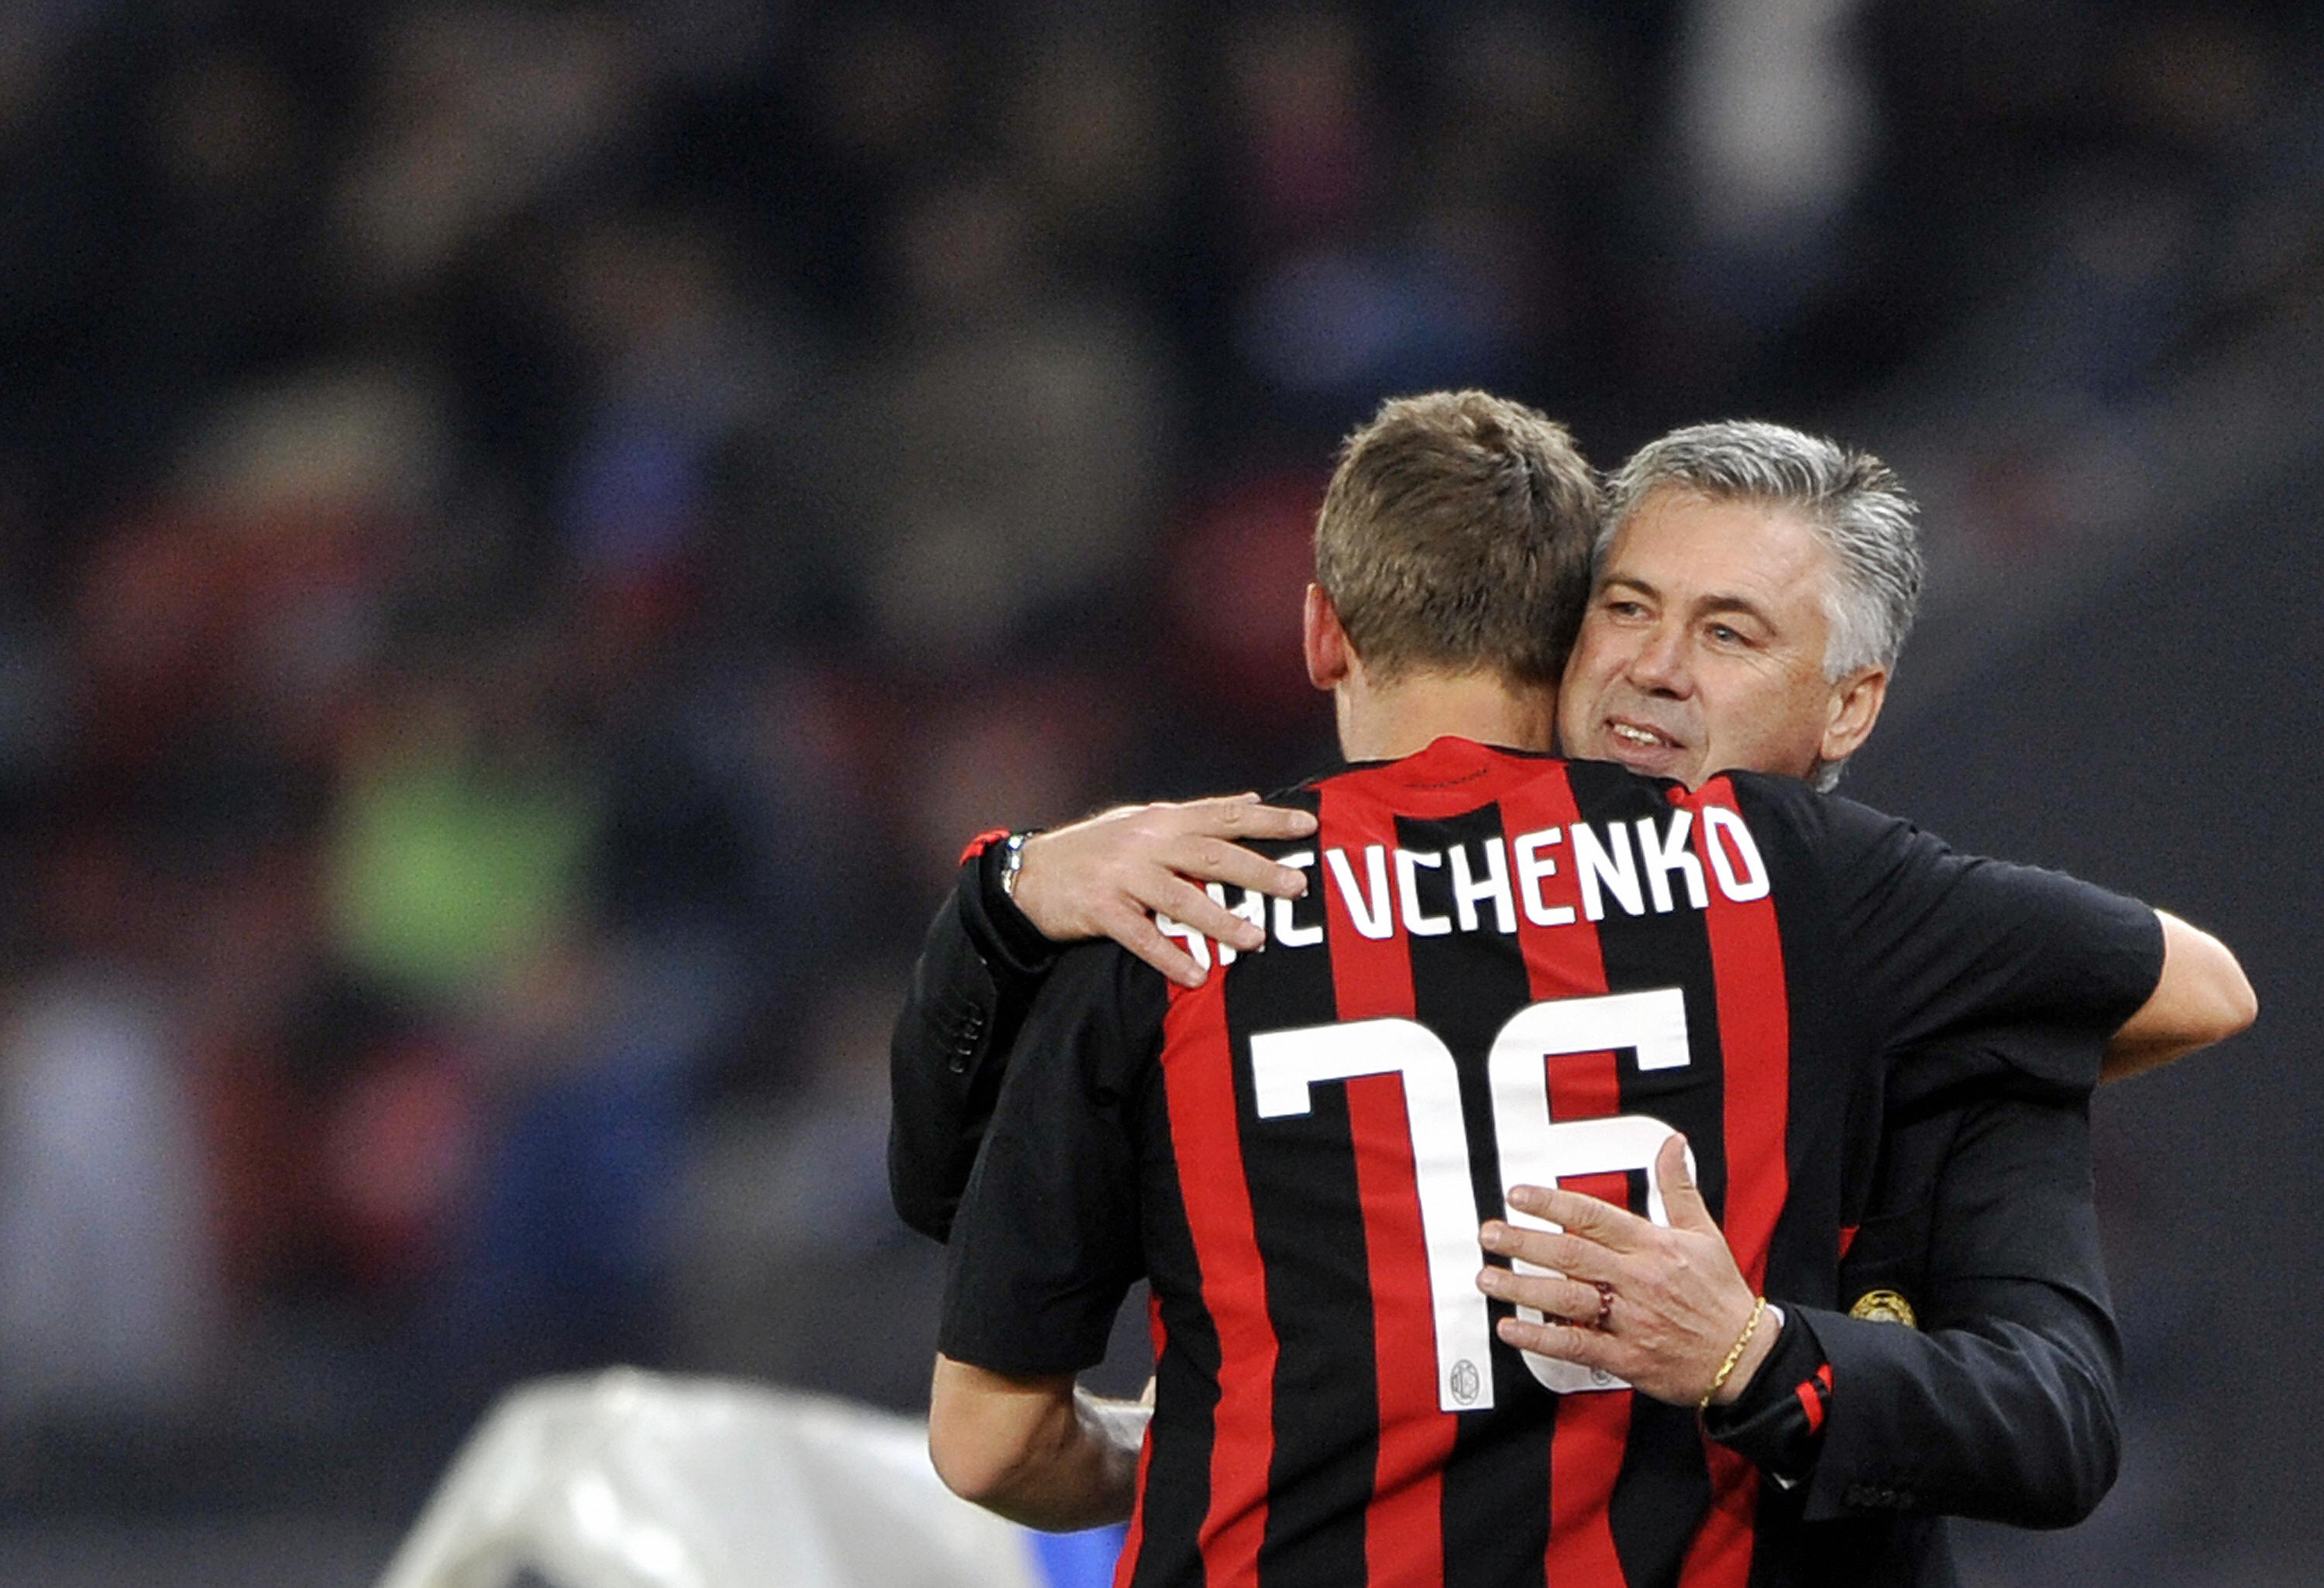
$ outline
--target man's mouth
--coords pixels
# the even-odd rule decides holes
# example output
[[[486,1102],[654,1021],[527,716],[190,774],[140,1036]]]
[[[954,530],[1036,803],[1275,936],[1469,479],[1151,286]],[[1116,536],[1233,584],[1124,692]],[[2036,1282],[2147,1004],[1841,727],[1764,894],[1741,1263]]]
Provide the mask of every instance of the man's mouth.
[[[1609,720],[1607,725],[1609,736],[1616,744],[1651,751],[1677,749],[1677,742],[1670,736],[1654,728],[1620,720]]]

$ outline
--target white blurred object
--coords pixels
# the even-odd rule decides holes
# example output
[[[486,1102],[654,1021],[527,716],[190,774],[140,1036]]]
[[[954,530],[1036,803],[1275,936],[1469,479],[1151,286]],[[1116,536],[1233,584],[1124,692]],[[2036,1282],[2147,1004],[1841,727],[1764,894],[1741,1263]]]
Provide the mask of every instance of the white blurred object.
[[[1681,48],[1679,125],[1699,221],[1711,236],[1729,242],[1757,242],[1780,230],[1820,227],[1842,207],[1864,173],[1876,128],[1871,93],[1849,35],[1861,0],[1696,0],[1687,11]]]
[[[501,1400],[466,1445],[378,1583],[378,1588],[503,1588],[527,1567],[561,1588],[1039,1588],[1042,1577],[1026,1532],[951,1495],[928,1463],[924,1423],[844,1403],[736,1381],[669,1377],[625,1369],[520,1387]]]
[[[23,992],[0,1034],[0,1407],[14,1416],[145,1416],[183,1406],[194,1392],[217,1311],[214,1260],[206,1242],[203,1165],[192,1110],[180,1074],[180,1036],[161,1002],[131,979],[87,965]]]

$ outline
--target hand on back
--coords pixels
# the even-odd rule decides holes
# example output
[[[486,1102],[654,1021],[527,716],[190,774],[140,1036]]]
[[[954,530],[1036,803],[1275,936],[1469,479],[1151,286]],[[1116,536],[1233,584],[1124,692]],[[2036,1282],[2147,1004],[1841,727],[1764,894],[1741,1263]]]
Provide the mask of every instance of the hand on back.
[[[1513,1209],[1559,1226],[1554,1232],[1494,1219],[1480,1232],[1484,1249],[1527,1268],[1488,1266],[1478,1276],[1479,1288],[1491,1297],[1539,1311],[1540,1322],[1505,1316],[1497,1324],[1500,1339],[1517,1349],[1605,1371],[1658,1400],[1686,1407],[1712,1395],[1722,1405],[1738,1397],[1774,1347],[1777,1328],[1760,1325],[1755,1297],[1693,1181],[1683,1137],[1672,1136],[1658,1155],[1654,1170],[1665,1201],[1670,1223],[1661,1225],[1586,1195],[1548,1187],[1517,1186],[1508,1195]]]

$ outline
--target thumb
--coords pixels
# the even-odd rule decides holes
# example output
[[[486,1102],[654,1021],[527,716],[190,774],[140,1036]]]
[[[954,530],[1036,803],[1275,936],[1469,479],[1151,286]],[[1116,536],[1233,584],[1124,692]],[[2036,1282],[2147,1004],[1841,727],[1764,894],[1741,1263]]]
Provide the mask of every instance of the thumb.
[[[1674,1131],[1657,1152],[1655,1173],[1672,1228],[1716,1233],[1718,1229],[1694,1180],[1688,1145],[1683,1135]]]

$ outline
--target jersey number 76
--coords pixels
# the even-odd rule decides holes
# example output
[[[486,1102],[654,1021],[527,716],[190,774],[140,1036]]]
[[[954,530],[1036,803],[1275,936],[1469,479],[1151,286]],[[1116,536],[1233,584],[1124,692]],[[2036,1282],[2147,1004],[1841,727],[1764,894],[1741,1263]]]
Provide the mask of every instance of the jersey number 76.
[[[1445,1411],[1481,1410],[1493,1405],[1489,1306],[1473,1280],[1481,1262],[1467,1130],[1454,1056],[1436,1034],[1412,1019],[1383,1018],[1257,1033],[1250,1042],[1258,1115],[1263,1120],[1307,1114],[1314,1085],[1392,1072],[1401,1077],[1434,1311],[1439,1406]],[[1517,1184],[1555,1186],[1563,1177],[1648,1169],[1674,1128],[1643,1113],[1555,1122],[1550,1115],[1546,1062],[1552,1056],[1628,1048],[1643,1071],[1683,1067],[1691,1063],[1683,992],[1672,987],[1533,1003],[1517,1012],[1498,1030],[1487,1061],[1502,1195]],[[1602,1371],[1526,1353],[1522,1360],[1539,1383],[1560,1393],[1628,1387]],[[1669,1223],[1660,1187],[1647,1172],[1647,1217]],[[1501,1214],[1514,1223],[1552,1229],[1557,1226],[1506,1207]],[[1543,1271],[1520,1262],[1520,1272]]]

